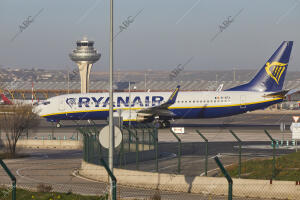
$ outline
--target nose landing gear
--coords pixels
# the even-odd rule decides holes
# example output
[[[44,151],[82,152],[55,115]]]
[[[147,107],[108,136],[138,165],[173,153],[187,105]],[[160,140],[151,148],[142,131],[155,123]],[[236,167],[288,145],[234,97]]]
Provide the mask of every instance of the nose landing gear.
[[[57,128],[61,128],[61,126],[60,122],[57,122],[56,125]]]

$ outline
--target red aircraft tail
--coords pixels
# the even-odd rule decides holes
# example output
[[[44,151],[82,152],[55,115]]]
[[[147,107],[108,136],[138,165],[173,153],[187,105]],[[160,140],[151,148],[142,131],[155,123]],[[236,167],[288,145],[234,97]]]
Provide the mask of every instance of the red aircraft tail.
[[[13,104],[2,92],[0,95],[5,105],[12,105]]]

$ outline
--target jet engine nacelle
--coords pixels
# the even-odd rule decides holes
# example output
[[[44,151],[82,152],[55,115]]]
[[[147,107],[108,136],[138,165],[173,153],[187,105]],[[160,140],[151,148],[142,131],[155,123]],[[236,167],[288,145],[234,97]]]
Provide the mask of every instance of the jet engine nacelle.
[[[148,122],[153,120],[153,114],[147,113],[139,113],[134,110],[123,110],[119,112],[120,113],[116,112],[114,114],[115,117],[119,116],[119,114],[123,117],[123,121],[129,121],[144,122]]]
[[[147,121],[145,120],[148,119],[143,116],[137,115],[136,121],[138,122],[142,122]]]
[[[152,118],[152,114],[141,113],[137,113],[136,121],[138,122],[142,122],[151,121],[153,117]]]

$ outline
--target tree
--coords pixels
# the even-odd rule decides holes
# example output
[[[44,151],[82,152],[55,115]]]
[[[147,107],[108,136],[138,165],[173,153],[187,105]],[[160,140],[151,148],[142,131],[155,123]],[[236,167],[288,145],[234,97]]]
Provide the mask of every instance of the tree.
[[[1,106],[0,111],[0,120],[1,124],[0,127],[5,135],[7,140],[6,144],[9,151],[9,152],[13,158],[14,157],[16,153],[16,146],[19,139],[22,134],[27,132],[30,129],[36,128],[39,124],[39,117],[34,110],[33,106],[29,104],[19,103],[16,104],[7,106]]]

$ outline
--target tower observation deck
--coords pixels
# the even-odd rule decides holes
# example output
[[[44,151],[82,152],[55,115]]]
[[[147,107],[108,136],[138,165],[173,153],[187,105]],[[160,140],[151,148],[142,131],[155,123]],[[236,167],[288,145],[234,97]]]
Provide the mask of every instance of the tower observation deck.
[[[86,38],[84,38],[81,40],[76,42],[77,46],[77,48],[70,53],[69,56],[71,60],[75,62],[78,66],[80,74],[81,80],[81,93],[87,93],[89,89],[89,81],[90,71],[91,69],[93,64],[99,60],[101,56],[101,54],[97,52],[98,51],[94,49],[94,41],[91,41]]]

